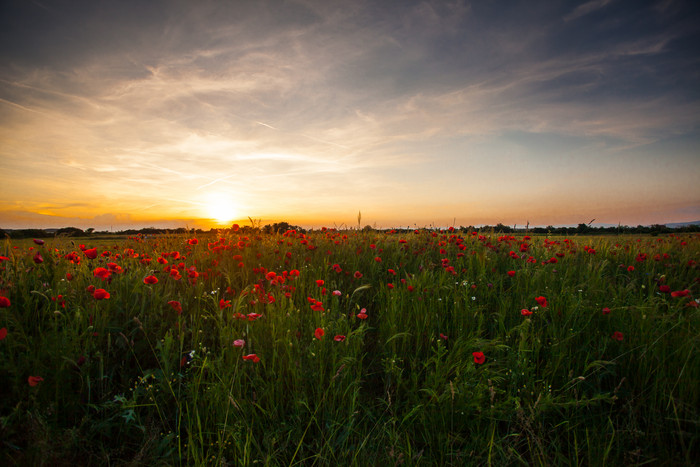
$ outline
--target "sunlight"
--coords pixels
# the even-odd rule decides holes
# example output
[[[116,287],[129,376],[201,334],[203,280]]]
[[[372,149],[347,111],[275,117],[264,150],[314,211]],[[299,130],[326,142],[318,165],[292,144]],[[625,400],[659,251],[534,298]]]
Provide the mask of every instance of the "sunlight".
[[[238,215],[238,207],[233,196],[229,194],[217,193],[212,193],[206,197],[204,204],[204,208],[207,214],[207,217],[219,224],[227,224],[234,220]]]

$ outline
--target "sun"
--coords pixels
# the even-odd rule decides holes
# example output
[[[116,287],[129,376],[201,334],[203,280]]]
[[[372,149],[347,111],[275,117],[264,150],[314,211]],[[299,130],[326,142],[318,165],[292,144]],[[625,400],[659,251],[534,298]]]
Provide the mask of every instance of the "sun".
[[[208,217],[218,224],[227,224],[234,220],[238,215],[238,211],[235,200],[232,196],[218,193],[208,195],[205,201],[204,207]]]

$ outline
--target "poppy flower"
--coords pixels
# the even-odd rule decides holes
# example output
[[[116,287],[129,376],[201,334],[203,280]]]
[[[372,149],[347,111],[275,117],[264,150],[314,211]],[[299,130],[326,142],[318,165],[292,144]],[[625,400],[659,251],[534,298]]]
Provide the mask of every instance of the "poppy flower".
[[[346,338],[346,336],[344,335],[337,335],[334,337],[334,341],[339,342],[343,342]]]
[[[223,308],[231,307],[231,301],[229,300],[220,299],[219,305],[220,309],[225,309]]]
[[[110,298],[110,294],[104,289],[95,289],[93,293],[93,297],[97,300],[108,299]]]
[[[11,303],[8,297],[0,296],[0,308],[5,308],[10,307]]]
[[[91,259],[95,259],[97,256],[97,248],[95,247],[96,248],[88,249],[84,250],[83,252],[87,258]]]
[[[191,238],[193,239],[189,239],[188,242],[189,245],[197,245],[199,243],[197,238]]]
[[[473,355],[474,363],[479,365],[484,363],[486,358],[484,353],[480,351],[476,352],[473,352]]]
[[[357,318],[358,318],[363,320],[368,318],[366,317],[368,317],[366,313],[367,310],[364,308],[363,307],[357,315],[356,314]]]
[[[33,261],[37,264],[43,263],[44,260],[41,254],[37,252],[34,256],[33,259]]]
[[[254,363],[258,363],[260,360],[260,358],[255,354],[249,354],[241,357],[244,360],[251,361]]]
[[[232,344],[234,347],[241,348],[245,345],[245,340],[241,339],[235,339]]]
[[[335,296],[341,296],[342,294],[343,293],[339,290],[335,290],[331,293]]]
[[[361,272],[357,271],[355,271],[354,276],[355,279],[358,279],[364,276],[363,275]]]
[[[38,385],[39,383],[44,381],[44,379],[42,377],[38,376],[29,376],[28,379],[28,384],[32,387],[34,387]]]
[[[311,309],[315,311],[325,311],[323,307],[323,305],[321,301],[316,301],[311,305]]]
[[[515,271],[511,270],[512,271],[508,271],[507,274],[508,276],[513,277],[515,276]]]
[[[671,292],[671,296],[675,298],[681,297],[685,297],[691,292],[687,289],[680,291],[675,291]]]
[[[315,338],[319,340],[323,339],[322,338],[325,334],[325,332],[323,328],[317,328],[314,333]]]
[[[619,341],[623,341],[624,337],[623,333],[618,331],[615,331],[612,335],[611,337],[616,340]]]
[[[157,277],[153,275],[149,275],[143,279],[143,282],[146,284],[154,284],[158,283],[158,281]]]
[[[44,245],[44,240],[40,239],[33,239],[33,242],[38,245]]]
[[[533,312],[527,309],[522,309],[521,311],[521,315],[524,316],[529,316],[533,314]]]
[[[324,285],[325,281],[320,279],[315,281],[318,287],[322,287]]]
[[[93,271],[93,275],[94,277],[98,277],[104,280],[108,279],[111,275],[111,271],[107,269],[102,267],[98,267]]]
[[[442,339],[446,341],[448,340],[448,336],[444,334],[440,333],[439,336]]]
[[[180,314],[182,313],[182,307],[180,302],[178,301],[172,300],[167,302],[173,309],[174,310]]]
[[[671,293],[671,289],[670,286],[666,285],[660,285],[659,288],[659,292],[664,293]]]
[[[611,313],[611,311],[608,307],[604,307],[602,310],[602,312],[605,316],[606,315]]]
[[[0,329],[0,340],[4,340],[6,337],[8,333],[8,332],[7,328],[4,327]]]
[[[538,296],[540,297],[536,297],[535,299],[538,304],[544,308],[546,308],[548,305],[547,299],[543,296]]]

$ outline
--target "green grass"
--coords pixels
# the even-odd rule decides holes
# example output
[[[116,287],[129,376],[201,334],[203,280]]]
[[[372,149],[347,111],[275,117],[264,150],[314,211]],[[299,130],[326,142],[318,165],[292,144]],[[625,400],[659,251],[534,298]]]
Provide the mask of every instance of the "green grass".
[[[99,254],[91,260],[69,239],[6,242],[1,249],[0,292],[11,304],[0,309],[0,327],[8,331],[0,345],[0,457],[5,465],[379,465],[645,465],[694,465],[700,458],[700,314],[697,305],[700,257],[700,236],[531,238],[423,230],[411,234],[320,231],[307,234],[241,236],[233,231],[218,238],[201,236],[195,246],[182,236],[84,241]],[[103,281],[92,272],[111,261],[122,269]],[[88,286],[109,291],[110,299],[95,300]],[[689,293],[683,297],[661,291],[661,285]],[[171,276],[168,268],[182,263],[179,281]],[[473,352],[484,352],[485,363],[475,364]],[[270,281],[269,271],[287,278],[284,282]],[[181,303],[181,315],[167,303],[173,299]],[[323,310],[312,310],[310,299],[321,301]],[[28,377],[39,376],[44,380],[31,387]],[[237,338],[246,340],[243,349],[231,345]],[[150,274],[159,278],[156,284],[143,283]],[[326,332],[320,341],[313,334],[318,327]],[[547,307],[537,304],[536,297],[547,297]],[[256,353],[259,363],[241,358]],[[190,267],[200,275],[190,280]],[[45,261],[34,262],[37,251]],[[357,318],[363,308],[367,319]]]

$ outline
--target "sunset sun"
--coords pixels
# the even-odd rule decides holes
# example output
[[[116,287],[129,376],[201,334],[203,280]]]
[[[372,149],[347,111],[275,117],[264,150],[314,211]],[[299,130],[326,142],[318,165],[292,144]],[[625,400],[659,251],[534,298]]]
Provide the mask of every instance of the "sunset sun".
[[[234,196],[217,193],[207,197],[204,203],[204,207],[207,217],[211,219],[218,224],[225,224],[234,220],[238,215],[238,210]]]

